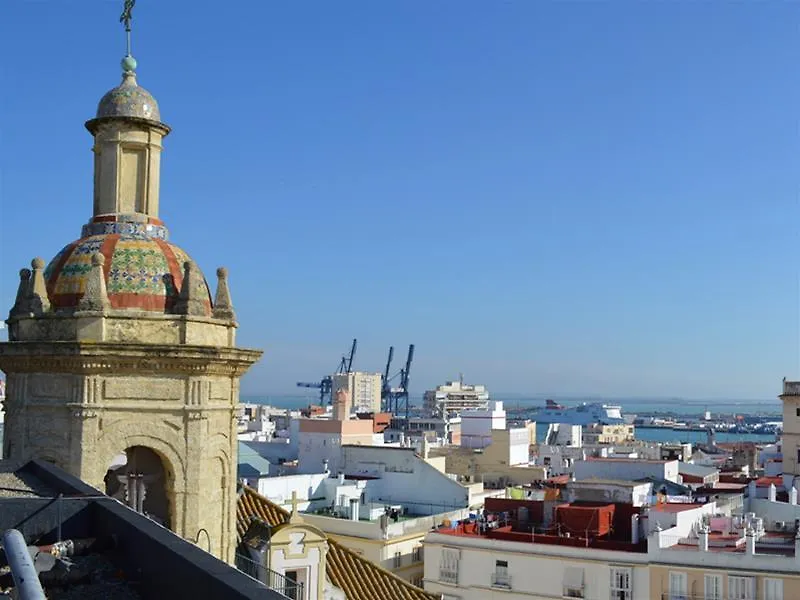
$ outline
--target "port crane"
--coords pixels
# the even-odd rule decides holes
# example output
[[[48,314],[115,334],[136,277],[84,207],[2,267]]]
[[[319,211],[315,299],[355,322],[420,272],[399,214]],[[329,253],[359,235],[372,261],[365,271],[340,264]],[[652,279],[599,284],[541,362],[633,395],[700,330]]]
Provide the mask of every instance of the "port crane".
[[[407,429],[409,413],[409,385],[410,371],[414,354],[414,344],[410,344],[405,367],[393,375],[390,375],[391,371],[391,366],[394,355],[394,346],[390,347],[388,358],[382,380],[381,398],[383,411],[391,413],[399,417],[403,415],[405,419],[403,429]],[[400,378],[399,385],[394,388],[390,383],[398,377]]]
[[[315,389],[319,389],[320,397],[320,404],[325,407],[326,399],[329,404],[331,400],[333,379],[331,375],[325,375],[319,383],[297,382],[297,387]],[[349,355],[343,354],[335,374],[342,374],[351,373],[357,346],[357,339],[353,339],[351,349]]]

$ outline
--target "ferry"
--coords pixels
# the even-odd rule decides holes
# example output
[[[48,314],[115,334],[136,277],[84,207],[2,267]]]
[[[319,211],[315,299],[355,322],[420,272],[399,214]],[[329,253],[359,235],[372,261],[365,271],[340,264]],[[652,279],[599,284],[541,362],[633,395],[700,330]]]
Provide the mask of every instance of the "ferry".
[[[609,425],[625,423],[620,406],[600,403],[585,403],[572,407],[567,407],[559,404],[547,398],[545,407],[534,413],[531,417],[538,423],[561,423],[579,425],[586,425],[597,423]]]

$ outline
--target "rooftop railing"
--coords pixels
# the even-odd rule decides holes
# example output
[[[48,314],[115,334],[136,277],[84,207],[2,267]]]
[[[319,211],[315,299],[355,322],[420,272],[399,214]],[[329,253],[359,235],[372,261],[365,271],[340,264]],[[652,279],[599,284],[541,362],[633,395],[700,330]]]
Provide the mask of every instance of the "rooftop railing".
[[[301,600],[304,598],[303,589],[303,583],[295,581],[281,574],[276,572],[240,553],[236,553],[236,566],[239,570],[273,590],[292,600]]]
[[[783,395],[800,395],[800,381],[783,381]]]

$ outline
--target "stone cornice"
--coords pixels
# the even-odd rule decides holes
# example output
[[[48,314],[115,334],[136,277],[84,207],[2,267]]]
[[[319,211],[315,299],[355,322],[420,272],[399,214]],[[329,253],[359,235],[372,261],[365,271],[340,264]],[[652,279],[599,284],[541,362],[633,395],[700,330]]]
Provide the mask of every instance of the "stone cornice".
[[[17,341],[0,343],[0,368],[7,373],[31,373],[36,372],[90,374],[139,374],[166,373],[184,375],[215,375],[241,377],[264,353],[260,350],[223,347],[158,345],[123,343],[56,342],[27,342]]]

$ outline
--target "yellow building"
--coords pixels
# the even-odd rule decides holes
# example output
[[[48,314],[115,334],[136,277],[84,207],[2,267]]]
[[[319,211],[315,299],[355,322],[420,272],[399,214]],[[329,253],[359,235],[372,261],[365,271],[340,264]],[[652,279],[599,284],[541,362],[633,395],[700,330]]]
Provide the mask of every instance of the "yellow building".
[[[623,424],[606,425],[602,424],[596,424],[587,426],[583,434],[583,442],[588,445],[605,444],[623,444],[635,440],[635,430],[633,425]]]

